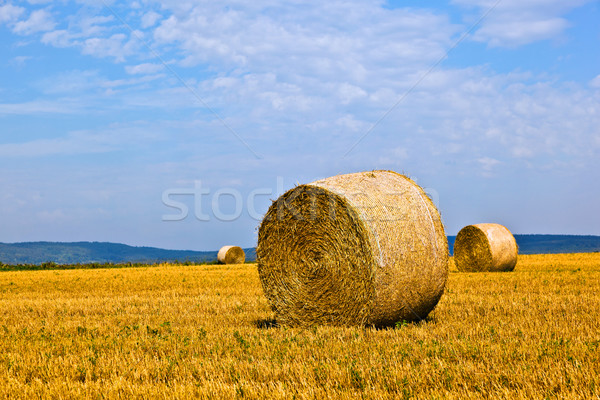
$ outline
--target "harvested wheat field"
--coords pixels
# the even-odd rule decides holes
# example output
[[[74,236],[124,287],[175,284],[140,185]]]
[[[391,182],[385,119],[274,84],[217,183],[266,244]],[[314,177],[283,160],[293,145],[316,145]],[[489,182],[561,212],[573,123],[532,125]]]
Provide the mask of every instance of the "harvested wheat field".
[[[0,272],[0,397],[28,398],[243,398],[318,399],[355,397],[368,399],[431,398],[598,398],[600,391],[600,254],[585,254],[521,256],[513,273],[449,273],[445,294],[426,320],[385,329],[322,326],[304,329],[273,326],[273,314],[262,291],[256,265],[155,266],[149,268]]]

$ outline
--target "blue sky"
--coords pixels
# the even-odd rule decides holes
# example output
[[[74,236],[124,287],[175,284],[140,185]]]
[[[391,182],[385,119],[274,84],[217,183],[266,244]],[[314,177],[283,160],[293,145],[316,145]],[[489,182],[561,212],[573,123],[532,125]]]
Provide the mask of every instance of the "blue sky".
[[[516,233],[600,234],[600,1],[576,0],[335,1],[259,1],[249,2],[153,1],[30,1],[0,1],[0,203],[0,241],[106,241],[177,249],[214,250],[225,244],[255,245],[260,217],[282,190],[326,176],[375,169],[392,169],[415,178],[437,202],[448,234],[455,234],[463,225],[498,221]]]

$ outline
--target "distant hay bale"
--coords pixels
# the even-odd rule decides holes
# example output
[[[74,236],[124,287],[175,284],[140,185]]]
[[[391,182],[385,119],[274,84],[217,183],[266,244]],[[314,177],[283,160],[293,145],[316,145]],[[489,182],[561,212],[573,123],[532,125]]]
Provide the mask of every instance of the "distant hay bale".
[[[487,223],[471,225],[462,228],[457,235],[454,246],[454,258],[457,269],[463,272],[492,271],[513,271],[517,262],[518,248],[515,238],[507,228],[499,224]]]
[[[448,246],[440,216],[435,206],[421,188],[408,178],[392,171],[372,171],[336,176],[293,188],[272,204],[260,226],[257,251],[258,269],[264,292],[277,317],[278,323],[294,326],[303,326],[319,324],[388,326],[400,321],[422,320],[436,306],[443,292],[448,274]]]
[[[218,262],[222,264],[243,264],[245,261],[245,254],[242,248],[237,246],[223,246],[219,251],[217,257]]]

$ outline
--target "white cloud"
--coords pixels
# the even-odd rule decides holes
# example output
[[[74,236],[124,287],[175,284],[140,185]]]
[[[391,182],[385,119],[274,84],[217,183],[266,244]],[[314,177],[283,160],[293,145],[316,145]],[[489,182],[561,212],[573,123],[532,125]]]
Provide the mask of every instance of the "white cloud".
[[[590,81],[590,86],[594,88],[600,88],[600,75],[597,75],[595,78]]]
[[[158,21],[158,20],[162,18],[162,15],[157,13],[153,11],[151,11],[144,14],[141,19],[141,27],[144,28],[148,28],[154,26]]]
[[[0,144],[0,157],[37,157],[57,155],[71,155],[105,153],[132,147],[143,146],[151,141],[159,139],[160,135],[149,130],[147,126],[140,126],[140,124],[132,124],[127,126],[119,125],[112,126],[103,131],[79,131],[71,132],[62,137],[46,139],[40,139],[19,143],[8,143]]]
[[[105,16],[101,15],[93,15],[91,16],[86,16],[78,17],[76,21],[72,22],[73,28],[77,32],[78,30],[77,36],[82,37],[87,37],[101,34],[109,30],[110,26],[105,25],[116,20],[115,19],[114,16],[110,15]]]
[[[128,74],[153,74],[158,72],[164,69],[164,65],[160,64],[146,63],[135,65],[125,66],[125,69]]]
[[[472,39],[477,41],[486,42],[491,46],[514,47],[542,40],[555,38],[563,33],[569,26],[568,20],[564,17],[569,11],[592,1],[593,0],[575,0],[571,1],[557,0],[531,0],[527,1],[513,0],[502,0],[498,3],[494,0],[454,0],[453,3],[463,6],[479,8],[480,15],[491,10],[481,22]],[[477,21],[478,17],[474,17],[473,22]]]
[[[477,160],[480,165],[482,172],[481,172],[484,177],[491,177],[492,175],[492,171],[494,167],[501,163],[500,161],[493,158],[487,157],[483,157],[478,159]]]
[[[126,35],[121,33],[116,33],[107,38],[97,37],[85,39],[82,44],[82,54],[91,55],[98,58],[109,57],[114,58],[116,62],[124,62],[127,56],[134,54],[138,46],[137,40],[133,37],[128,39]]]
[[[98,84],[101,79],[97,70],[84,70],[86,71],[75,70],[71,71],[66,71],[62,73],[45,78],[37,82],[35,86],[39,87],[43,93],[53,95],[61,94],[76,95],[83,92],[92,91],[98,87]]]
[[[362,141],[351,154],[352,158],[368,160],[370,155],[380,152],[386,162],[379,167],[396,167],[400,165],[390,149],[398,147],[409,149],[409,154],[421,154],[418,158],[409,159],[411,167],[434,174],[440,169],[445,170],[444,161],[452,162],[451,170],[456,173],[477,174],[473,164],[481,166],[480,172],[487,177],[496,176],[508,168],[539,168],[550,160],[559,160],[573,169],[592,163],[595,158],[600,157],[597,140],[600,123],[600,94],[576,85],[545,82],[538,77],[528,77],[535,83],[526,84],[517,76],[493,74],[483,69],[472,68],[460,70],[437,72],[447,77],[434,80],[439,86],[419,86],[402,101]],[[359,119],[375,121],[383,115],[386,109],[382,109],[369,119],[368,113],[355,114]],[[368,109],[368,102],[358,101],[358,107]],[[354,143],[361,137],[362,132],[355,136]],[[352,143],[347,140],[344,146],[349,148]]]
[[[41,40],[42,43],[52,45],[52,46],[61,48],[66,47],[73,45],[72,41],[73,39],[72,35],[68,31],[63,29],[51,31],[43,34]]]
[[[44,33],[40,41],[45,44],[63,48],[66,47],[78,46],[85,50],[87,45],[87,51],[91,51],[91,47],[99,41],[110,40],[110,37],[104,39],[104,35],[109,34],[112,28],[109,24],[114,21],[114,16],[109,16],[95,15],[91,16],[81,15],[77,15],[75,19],[70,21],[67,29],[59,29]],[[86,42],[86,39],[90,39],[92,42]]]
[[[359,87],[346,83],[342,83],[338,88],[338,95],[341,103],[346,105],[355,100],[366,96],[368,94],[364,90]]]
[[[19,103],[0,103],[0,115],[19,115],[46,114],[70,114],[79,113],[81,110],[80,102],[69,100],[35,100]]]
[[[15,6],[9,3],[10,4],[5,4],[0,6],[0,23],[12,23],[16,21],[25,11],[24,7]]]
[[[276,73],[280,79],[292,79],[297,76],[309,76],[335,80],[354,85],[369,82],[373,67],[387,63],[388,67],[377,72],[385,72],[381,79],[409,70],[415,65],[428,65],[443,55],[445,50],[450,44],[450,36],[457,31],[457,27],[450,24],[447,17],[416,10],[385,10],[369,2],[357,2],[351,7],[341,2],[316,3],[308,7],[286,4],[269,4],[275,9],[256,10],[261,4],[238,4],[228,8],[207,5],[197,6],[184,13],[176,12],[161,22],[153,35],[159,44],[177,44],[184,53],[184,65],[192,66],[207,62],[218,68],[238,68],[243,71]]]
[[[39,32],[43,32],[53,30],[56,24],[50,12],[40,9],[41,10],[36,10],[31,13],[28,19],[18,22],[14,25],[13,30],[16,33],[23,35],[28,35]]]
[[[535,153],[533,148],[528,147],[524,144],[518,143],[513,146],[511,150],[511,153],[514,157],[519,158],[528,158],[532,157]],[[518,141],[523,143],[523,140]]]
[[[408,150],[405,148],[401,147],[397,147],[393,149],[392,152],[396,157],[401,158],[403,159],[408,158],[409,154]]]
[[[33,58],[34,57],[28,56],[15,56],[10,62],[10,64],[15,66],[20,67],[24,66],[27,62],[29,60]]]
[[[487,42],[492,46],[516,46],[555,37],[564,31],[568,24],[566,20],[562,18],[552,18],[536,20],[499,18],[486,24],[475,34],[474,39],[480,41]]]
[[[321,146],[342,154],[395,104],[397,104],[354,151],[360,153],[379,143],[381,153],[394,148],[406,149],[408,155],[420,153],[466,159],[476,166],[484,156],[510,166],[509,159],[526,160],[559,155],[571,160],[578,154],[589,154],[595,124],[600,124],[598,109],[599,99],[583,89],[544,81],[543,77],[522,73],[497,74],[483,67],[448,69],[441,66],[432,72],[404,98],[407,91],[451,45],[451,39],[459,30],[445,16],[415,9],[386,10],[371,2],[363,1],[349,6],[342,2],[316,3],[304,8],[294,4],[233,2],[228,9],[212,4],[166,2],[161,10],[165,17],[152,33],[145,30],[144,35],[161,54],[167,52],[169,61],[203,100],[204,104],[174,79],[161,80],[153,87],[147,82],[170,74],[156,75],[163,67],[149,58],[142,46],[109,16],[99,16],[81,25],[71,21],[68,28],[46,33],[41,40],[57,46],[81,46],[82,53],[128,63],[123,70],[131,76],[120,79],[108,79],[93,71],[71,71],[50,78],[41,85],[44,95],[76,96],[98,102],[111,98],[111,104],[103,107],[162,109],[171,107],[202,115],[225,131],[224,136],[237,141],[205,107],[206,103],[245,137],[272,143],[267,151],[284,153],[294,146],[308,150]],[[510,10],[524,11],[516,14],[528,21],[558,18],[571,7],[549,0],[547,10],[533,14],[531,3],[504,0],[495,20],[484,21],[483,32]],[[541,38],[553,28],[533,24],[526,33],[510,28],[510,43],[535,36],[531,31],[537,29]],[[27,106],[3,104],[0,111],[27,110]],[[460,4],[482,7],[489,3],[463,0]],[[391,153],[381,159],[397,160],[399,156]],[[334,146],[327,143],[333,135],[336,139]]]
[[[97,70],[71,70],[45,78],[33,83],[33,85],[41,90],[44,94],[51,95],[78,96],[81,101],[81,106],[101,100],[111,98],[114,89],[129,89],[138,85],[144,84],[158,78],[158,75],[147,75],[123,79],[109,79],[104,76]],[[122,99],[128,97],[118,96]],[[88,100],[83,101],[84,98]]]
[[[0,156],[5,157],[36,157],[60,154],[66,155],[73,154],[81,154],[100,153],[110,151],[111,147],[101,143],[94,143],[90,138],[76,137],[63,138],[43,139],[22,143],[16,143],[0,144]]]
[[[364,132],[368,128],[368,124],[364,121],[359,120],[355,116],[348,114],[342,116],[335,121],[335,125],[341,127],[341,134],[347,135],[348,132]]]

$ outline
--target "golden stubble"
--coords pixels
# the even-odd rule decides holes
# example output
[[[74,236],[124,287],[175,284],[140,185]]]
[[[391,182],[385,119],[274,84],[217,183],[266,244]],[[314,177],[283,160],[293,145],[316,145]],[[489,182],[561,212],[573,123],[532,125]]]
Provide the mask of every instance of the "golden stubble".
[[[320,326],[303,329],[277,327],[262,291],[255,264],[219,266],[170,266],[124,269],[0,272],[0,396],[14,398],[234,398],[338,398],[359,397],[370,399],[417,398],[597,398],[600,392],[600,332],[598,306],[600,302],[600,254],[520,255],[517,269],[509,273],[450,273],[445,294],[428,319],[419,323],[407,323],[388,329]]]

